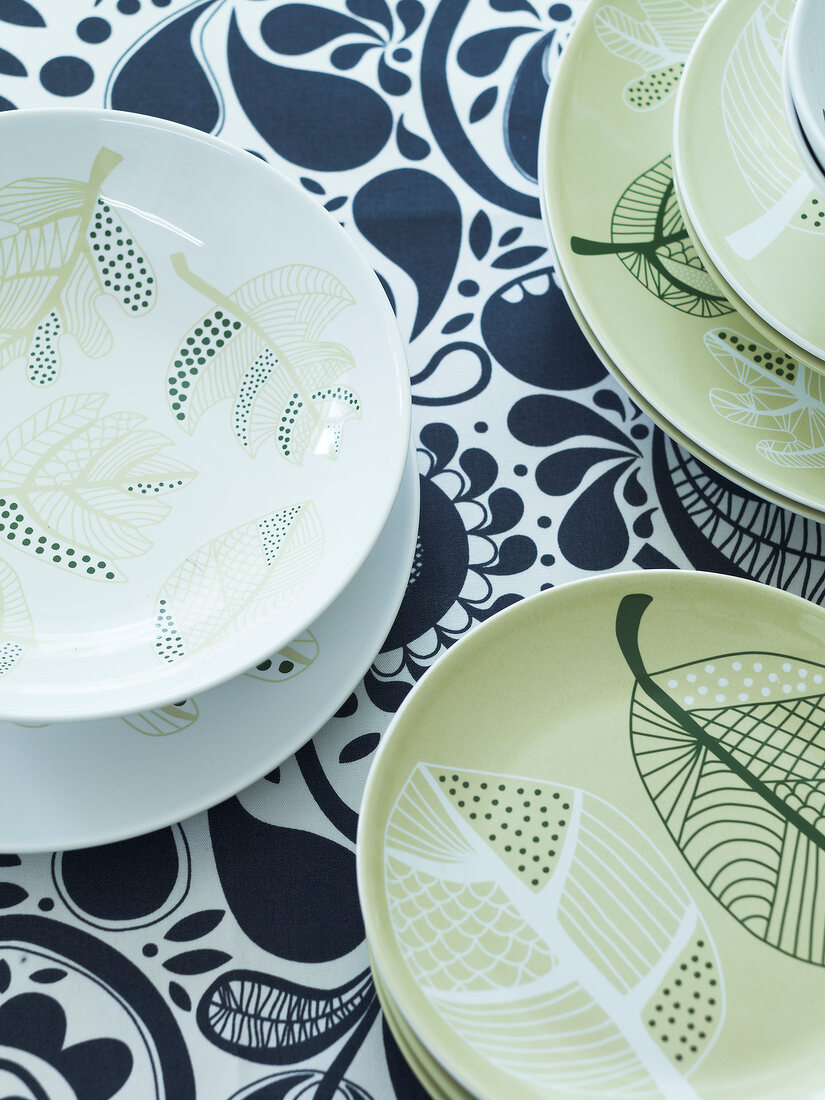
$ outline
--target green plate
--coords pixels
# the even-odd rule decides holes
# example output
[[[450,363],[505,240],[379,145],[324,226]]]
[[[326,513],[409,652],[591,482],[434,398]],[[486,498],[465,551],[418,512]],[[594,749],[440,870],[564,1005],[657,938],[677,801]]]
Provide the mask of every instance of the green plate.
[[[414,1034],[446,1072],[481,1100],[598,1095],[737,1098],[812,1097],[825,1075],[825,828],[825,612],[794,596],[750,582],[702,573],[648,572],[594,578],[533,597],[500,614],[452,648],[411,693],[383,741],[367,784],[359,832],[358,879],[367,933],[381,979]]]
[[[825,199],[815,191],[798,154],[787,122],[782,89],[782,53],[795,0],[725,0],[694,47],[681,83],[675,116],[674,156],[681,192],[690,220],[715,266],[735,291],[772,328],[808,352],[821,358],[825,353],[825,323],[820,304],[820,289],[825,279]]]
[[[825,509],[825,405],[822,376],[773,348],[732,308],[703,267],[684,226],[673,187],[670,155],[676,83],[691,45],[714,4],[617,0],[616,4],[592,3],[584,10],[559,66],[544,119],[544,204],[558,256],[576,300],[605,351],[627,381],[669,424],[722,464],[795,507],[802,506],[820,515]]]
[[[783,508],[790,508],[819,522],[825,521],[825,516],[821,511],[798,504],[769,489],[756,483],[739,472],[727,466],[677,429],[636,390],[610,358],[585,318],[571,290],[557,256],[546,218],[545,227],[548,232],[550,248],[554,255],[555,270],[559,285],[570,309],[583,334],[605,367],[609,370],[635,403],[650,419],[676,442],[713,470],[744,488],[749,492],[768,500]]]

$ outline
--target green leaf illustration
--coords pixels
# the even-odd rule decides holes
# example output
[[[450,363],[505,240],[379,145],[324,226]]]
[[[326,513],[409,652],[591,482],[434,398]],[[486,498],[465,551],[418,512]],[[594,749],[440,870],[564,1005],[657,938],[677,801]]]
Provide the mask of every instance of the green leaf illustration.
[[[152,545],[141,529],[161,522],[171,510],[162,497],[189,484],[196,471],[159,453],[171,443],[166,437],[143,427],[145,417],[127,412],[102,414],[106,394],[81,394],[55,400],[12,429],[0,443],[0,542],[76,574],[99,580],[124,580],[113,559],[143,555]]]
[[[395,938],[412,977],[441,1018],[488,1062],[531,1085],[536,1094],[663,1095],[693,1096],[685,1080],[711,1048],[721,1023],[724,997],[717,956],[701,915],[662,855],[627,817],[591,793],[551,782],[421,763],[412,771],[391,811],[385,833],[384,860],[387,902]],[[691,1007],[709,1022],[698,1031],[691,1024]]]
[[[273,683],[280,683],[294,678],[310,668],[318,656],[320,647],[316,637],[312,631],[307,631],[285,647],[268,659],[249,671],[246,675],[252,678]]]
[[[156,613],[155,651],[160,659],[170,664],[188,655],[219,653],[230,647],[238,636],[252,632],[290,605],[311,581],[323,554],[324,537],[320,519],[313,503],[305,502],[265,515],[213,539],[191,553],[168,578],[159,595]]]
[[[636,679],[631,706],[631,743],[639,774],[667,830],[702,883],[744,928],[766,943],[805,962],[825,966],[825,926],[823,898],[825,863],[825,668],[794,656],[774,653],[742,652],[713,655],[653,673],[646,670],[639,646],[640,623],[653,598],[641,593],[624,597],[617,612],[616,631],[619,646]]]
[[[0,559],[0,676],[6,675],[14,669],[22,656],[26,646],[31,643],[33,636],[33,626],[23,590],[18,578],[13,569]]]
[[[111,203],[99,193],[103,183],[123,158],[104,146],[95,159],[87,182],[59,179],[32,178],[16,180],[0,188],[0,368],[19,358],[26,357],[28,379],[40,387],[54,383],[60,368],[60,347],[63,336],[73,336],[86,356],[98,359],[112,348],[112,334],[98,312],[99,299],[105,294],[113,297],[130,316],[146,313],[154,303],[154,279],[153,270]]]
[[[782,83],[782,58],[785,39],[795,0],[764,0],[749,19],[734,46],[724,72],[722,88],[723,117],[729,144],[745,182],[765,214],[728,236],[729,243],[744,259],[751,259],[760,254],[788,226],[814,233],[825,233],[825,202],[814,192],[792,140],[785,116]],[[764,149],[770,149],[770,158],[765,158]]]
[[[612,216],[610,243],[575,237],[571,238],[571,248],[577,254],[590,256],[615,255],[644,287],[669,306],[694,316],[715,317],[732,312],[732,308],[708,274],[691,243],[681,215],[674,188],[671,157],[667,156],[634,180],[621,196]]]
[[[274,439],[282,456],[299,465],[310,451],[336,457],[340,447],[343,421],[360,414],[361,406],[356,394],[338,383],[341,374],[355,366],[351,353],[344,345],[320,340],[325,328],[355,300],[335,276],[321,269],[304,265],[287,266],[259,275],[226,296],[191,272],[182,253],[171,258],[179,277],[207,297],[215,305],[182,339],[170,366],[167,392],[172,413],[188,432],[194,431],[203,413],[222,400],[232,400],[231,425],[238,442],[254,456],[265,440]]]
[[[642,19],[633,18],[620,9],[610,5],[599,7],[594,15],[594,28],[601,42],[611,53],[641,69],[643,75],[630,81],[624,89],[623,98],[627,106],[635,110],[649,110],[666,101],[674,91],[693,43],[716,5],[717,0],[639,0],[638,6],[642,13]]]
[[[715,412],[729,421],[762,431],[783,433],[784,439],[762,438],[756,444],[757,451],[768,460],[786,468],[825,468],[825,376],[798,363],[782,352],[753,341],[730,329],[708,331],[704,339],[706,348],[739,386],[737,390],[711,389],[710,400]]]
[[[151,711],[122,717],[125,723],[143,735],[155,737],[165,737],[193,726],[199,717],[199,708],[195,700],[186,700],[180,703],[167,706]]]

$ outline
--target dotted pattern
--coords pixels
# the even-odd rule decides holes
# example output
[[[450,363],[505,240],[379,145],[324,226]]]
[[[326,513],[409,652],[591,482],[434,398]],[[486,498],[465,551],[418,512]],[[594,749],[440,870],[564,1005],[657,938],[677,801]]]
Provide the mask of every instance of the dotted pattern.
[[[249,447],[248,433],[249,423],[254,403],[260,391],[270,376],[278,361],[273,352],[267,347],[255,360],[243,377],[233,411],[233,429],[236,436],[244,447]]]
[[[684,1071],[690,1071],[711,1043],[720,1021],[722,1001],[721,986],[714,956],[710,948],[708,939],[700,935],[686,947],[644,1010],[644,1021],[648,1030],[664,1052]]]
[[[0,643],[0,676],[5,675],[13,669],[22,655],[23,649],[19,644],[11,642]]]
[[[747,342],[740,334],[721,330],[714,333],[718,339],[780,379],[792,382],[796,379],[798,368],[797,362],[782,353],[751,342]]]
[[[680,62],[649,73],[643,77],[627,85],[624,98],[629,107],[638,110],[648,110],[659,105],[673,93],[684,70],[684,63]]]
[[[302,505],[296,505],[271,515],[259,521],[258,526],[265,558],[267,566],[271,566],[277,558],[286,534],[301,511]]]
[[[57,342],[63,328],[59,315],[53,310],[37,326],[28,356],[27,371],[30,382],[41,386],[51,384],[57,376],[59,365]]]
[[[825,224],[825,200],[816,196],[811,196],[803,205],[791,224],[797,227],[813,232],[821,230]]]
[[[292,450],[292,443],[296,422],[303,407],[303,402],[298,393],[294,392],[291,396],[283,413],[278,430],[277,441],[280,449],[286,457],[290,457]]]
[[[185,646],[165,599],[160,599],[155,621],[156,630],[155,637],[155,648],[158,656],[169,664],[185,655]]]
[[[170,491],[174,491],[184,485],[184,481],[180,479],[169,481],[145,482],[132,484],[127,486],[127,491],[141,495],[152,495]]]
[[[88,240],[105,290],[115,296],[126,310],[136,314],[147,311],[154,302],[154,279],[148,262],[139,251],[133,239],[105,200],[98,197],[88,235]]]
[[[26,552],[34,554],[67,570],[99,580],[114,580],[116,575],[111,564],[105,560],[81,553],[79,549],[42,533],[42,529],[28,521],[16,500],[3,497],[0,501],[0,539],[4,539]]]
[[[312,401],[316,403],[338,402],[342,402],[348,405],[358,412],[361,410],[361,404],[359,399],[353,391],[345,387],[339,386],[320,389],[311,394]]]
[[[481,992],[515,987],[543,977],[553,969],[555,960],[546,944],[532,928],[524,922],[500,887],[492,882],[467,884],[448,882],[412,868],[395,858],[387,860],[387,891],[392,924],[408,965],[419,980],[433,991],[450,993],[458,991]]]
[[[825,668],[800,661],[796,659],[768,654],[749,654],[743,653],[713,659],[707,662],[688,665],[662,674],[659,678],[676,702],[685,708],[774,703],[803,695],[819,696],[825,692]]]
[[[467,821],[490,846],[509,869],[534,891],[539,890],[551,876],[562,845],[571,807],[570,793],[531,783],[480,776],[472,773],[438,771],[434,775],[445,793]]]
[[[191,330],[182,343],[173,361],[168,382],[168,392],[171,408],[179,422],[186,421],[186,406],[189,396],[188,391],[204,365],[218,353],[244,326],[240,321],[220,309],[216,309]]]

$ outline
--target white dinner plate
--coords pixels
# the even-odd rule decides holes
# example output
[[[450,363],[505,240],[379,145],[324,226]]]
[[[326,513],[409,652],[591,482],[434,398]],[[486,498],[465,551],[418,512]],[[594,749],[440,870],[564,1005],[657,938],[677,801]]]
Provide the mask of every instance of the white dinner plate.
[[[322,617],[289,646],[250,672],[181,704],[125,717],[31,728],[0,721],[0,851],[20,852],[74,848],[107,843],[163,827],[214,805],[265,775],[309,739],[343,702],[365,672],[388,633],[404,595],[415,547],[418,523],[418,474],[415,452],[411,451],[400,490],[385,528],[360,572]]]
[[[410,394],[404,350],[392,310],[376,276],[341,227],[304,192],[257,158],[199,132],[155,119],[101,110],[7,112],[0,124],[0,717],[28,721],[99,717],[166,705],[241,673],[298,635],[329,607],[361,567],[382,529],[397,493],[409,446]]]

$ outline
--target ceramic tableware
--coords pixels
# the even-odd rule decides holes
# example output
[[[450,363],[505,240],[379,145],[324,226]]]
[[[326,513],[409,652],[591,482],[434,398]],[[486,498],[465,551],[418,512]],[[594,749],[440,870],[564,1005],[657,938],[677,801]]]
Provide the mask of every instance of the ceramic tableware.
[[[819,0],[797,0],[790,22],[785,48],[784,80],[786,109],[792,119],[796,120],[793,130],[801,136],[803,149],[807,149],[806,167],[821,191],[825,188],[825,119],[823,112],[825,108],[825,11]]]
[[[674,189],[670,154],[675,93],[692,40],[700,31],[714,4],[693,5],[687,18],[680,4],[638,5],[635,0],[589,4],[570,38],[552,87],[543,125],[544,206],[560,260],[575,299],[610,359],[635,390],[672,426],[718,461],[791,505],[822,515],[825,501],[821,472],[825,462],[823,376],[773,348],[734,310],[705,271],[682,221]],[[644,49],[644,42],[655,38],[659,47]]]
[[[825,1062],[822,1044],[825,949],[821,877],[825,777],[825,612],[798,597],[751,582],[712,574],[652,571],[587,579],[522,601],[469,634],[430,670],[408,697],[382,742],[368,778],[359,827],[358,880],[368,939],[381,980],[413,1033],[446,1072],[481,1100],[563,1097],[580,1094],[736,1098],[811,1097],[820,1088]]]
[[[9,111],[0,121],[0,716],[22,722],[94,717],[161,707],[239,674],[300,634],[342,593],[376,543],[398,491],[409,444],[410,396],[404,353],[391,308],[376,277],[337,223],[298,188],[256,158],[206,135],[156,119],[99,111]]]
[[[117,718],[43,726],[25,726],[0,721],[0,851],[24,852],[74,848],[109,843],[166,826],[222,801],[272,770],[319,730],[360,680],[390,629],[407,585],[418,530],[418,472],[416,454],[411,451],[400,490],[386,525],[363,567],[333,605],[299,637],[239,678],[174,705]]]
[[[805,132],[799,111],[794,99],[792,69],[794,65],[791,48],[794,19],[800,10],[798,4],[791,18],[791,24],[786,39],[782,60],[782,87],[786,121],[797,152],[811,182],[820,195],[825,195],[825,170],[817,157],[814,144]]]
[[[678,90],[673,142],[676,177],[692,225],[716,268],[741,298],[775,330],[820,359],[825,353],[825,325],[817,291],[825,276],[825,199],[815,192],[794,145],[786,119],[782,86],[782,52],[795,0],[724,0],[695,44]]]

